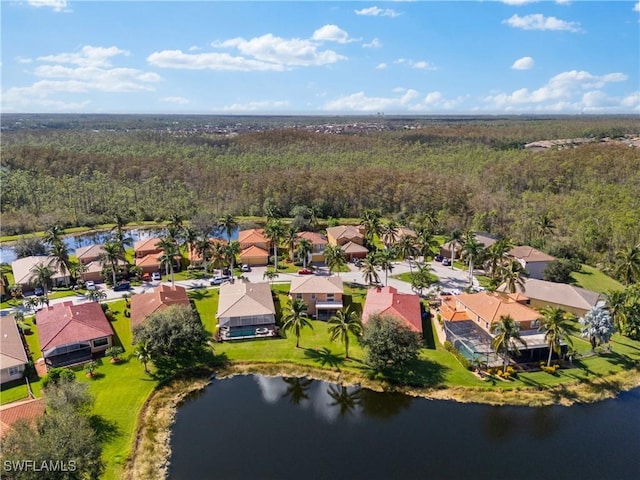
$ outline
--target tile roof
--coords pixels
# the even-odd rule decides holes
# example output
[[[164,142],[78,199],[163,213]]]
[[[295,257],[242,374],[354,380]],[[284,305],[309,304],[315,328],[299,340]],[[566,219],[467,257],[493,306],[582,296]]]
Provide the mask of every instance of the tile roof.
[[[10,315],[0,317],[0,367],[3,369],[28,363],[28,359],[21,336],[18,330],[14,317]]]
[[[518,302],[513,298],[508,295],[501,293],[483,291],[476,293],[462,293],[451,298],[455,303],[457,311],[465,310],[470,317],[474,314],[490,324],[495,321],[499,320],[500,317],[510,315],[515,322],[532,321],[537,319],[541,316],[537,311]]]
[[[310,232],[306,231],[297,233],[297,237],[306,239],[310,241],[314,245],[326,245],[328,242],[322,235],[316,232]]]
[[[194,249],[195,250],[189,251],[189,258],[190,262],[199,262],[203,260],[202,257],[198,251]],[[213,246],[216,244],[226,245],[228,243],[226,240],[219,238],[210,238],[209,243]]]
[[[518,259],[524,260],[526,262],[551,261],[555,260],[555,257],[551,256],[532,247],[528,246],[517,246],[510,250],[509,254],[514,257]]]
[[[153,291],[132,296],[130,301],[131,317],[131,327],[141,324],[147,316],[173,305],[180,305],[189,306],[190,302],[185,288],[180,286],[171,286],[163,284],[154,289]]]
[[[220,285],[218,310],[216,317],[220,318],[225,317],[232,317],[275,314],[275,308],[271,291],[269,284],[265,282],[255,283],[246,282],[237,280],[233,283]]]
[[[347,239],[358,238],[364,238],[364,236],[357,227],[350,225],[343,225],[341,226],[331,227],[326,229],[327,235],[332,237],[337,240],[343,238]]]
[[[239,243],[243,244],[250,243],[269,243],[268,238],[264,234],[264,229],[250,229],[246,230],[239,231],[238,235],[238,239]]]
[[[262,258],[263,257],[268,257],[269,253],[265,250],[255,245],[253,245],[241,251],[240,258],[258,257]]]
[[[98,258],[101,254],[105,253],[104,246],[105,245],[95,244],[85,247],[81,247],[76,249],[76,256],[79,260],[95,258]]]
[[[0,437],[3,437],[14,424],[20,420],[32,421],[45,413],[45,402],[43,398],[36,399],[30,399],[11,403],[0,406]]]
[[[160,258],[164,253],[152,253],[140,258],[136,258],[134,263],[138,266],[149,266],[147,267],[155,266],[159,267],[161,262]]]
[[[134,243],[134,252],[143,251],[149,251],[158,250],[157,243],[160,242],[161,238],[155,237],[144,239],[138,241]]]
[[[70,301],[50,306],[36,313],[37,329],[41,351],[59,346],[82,341],[86,341],[107,336],[113,335],[113,330],[102,309],[98,302],[93,302],[77,305]]]
[[[344,293],[343,283],[340,277],[334,275],[330,276],[312,275],[292,278],[290,292],[292,294],[301,293]]]
[[[601,294],[575,286],[567,284],[551,282],[532,278],[525,279],[525,287],[524,292],[517,292],[529,298],[548,302],[552,304],[563,305],[586,310],[590,309],[603,299]],[[506,291],[506,285],[502,284],[497,291]]]
[[[418,332],[422,332],[422,319],[421,314],[420,299],[418,295],[402,293],[398,292],[396,288],[389,286],[381,288],[371,288],[368,290],[363,309],[362,320],[365,325],[371,316],[376,313],[391,315],[401,320],[412,330]]]
[[[29,284],[33,276],[32,269],[39,264],[48,265],[55,272],[52,278],[54,279],[63,278],[68,275],[63,275],[55,266],[55,259],[51,256],[30,256],[15,260],[11,265],[14,276],[14,280],[16,284]]]
[[[353,242],[349,241],[349,242],[341,246],[341,250],[342,249],[344,253],[349,254],[364,253],[368,253],[369,251],[367,248],[363,246]]]

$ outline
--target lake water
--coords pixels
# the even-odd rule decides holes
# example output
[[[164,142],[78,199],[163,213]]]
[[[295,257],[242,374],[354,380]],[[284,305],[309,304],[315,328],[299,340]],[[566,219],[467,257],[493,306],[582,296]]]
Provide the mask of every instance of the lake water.
[[[568,407],[498,407],[421,399],[351,387],[347,388],[318,381],[247,376],[239,376],[224,380],[217,380],[180,407],[172,433],[171,479],[403,479],[525,479],[634,480],[640,478],[640,389],[621,394],[618,398],[594,404]]]

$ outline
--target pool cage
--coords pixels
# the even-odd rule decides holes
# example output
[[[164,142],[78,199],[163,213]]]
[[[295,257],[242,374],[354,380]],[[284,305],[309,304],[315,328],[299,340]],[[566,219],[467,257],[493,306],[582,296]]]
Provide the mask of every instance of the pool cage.
[[[444,328],[447,340],[464,356],[471,361],[480,361],[488,367],[502,366],[505,360],[495,353],[491,344],[491,336],[478,327],[471,321],[458,321],[454,322],[444,321]]]

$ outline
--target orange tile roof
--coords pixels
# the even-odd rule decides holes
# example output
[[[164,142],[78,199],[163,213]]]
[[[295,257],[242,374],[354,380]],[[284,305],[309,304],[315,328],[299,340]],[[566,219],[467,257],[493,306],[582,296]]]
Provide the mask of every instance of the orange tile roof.
[[[382,288],[372,288],[368,291],[363,309],[362,319],[364,325],[374,313],[379,313],[383,315],[388,314],[393,316],[401,320],[412,330],[418,332],[422,332],[422,321],[419,295],[400,293],[393,287],[387,286]]]
[[[259,247],[253,245],[243,250],[240,254],[240,258],[260,257],[260,258],[269,256],[269,253],[265,250]]]
[[[454,301],[456,306],[455,310],[460,311],[466,311],[470,317],[476,315],[490,324],[498,319],[502,316],[510,315],[516,322],[532,321],[537,319],[541,316],[537,311],[518,302],[511,297],[505,294],[484,291],[472,294],[464,293],[453,297],[452,301]]]
[[[314,245],[326,245],[328,242],[323,236],[318,233],[305,231],[306,232],[301,232],[297,233],[297,237],[306,239],[310,241]]]
[[[22,401],[14,402],[0,406],[0,437],[3,437],[14,424],[20,420],[32,421],[37,418],[43,415],[45,411],[45,404],[44,399],[39,398],[37,399],[30,399]]]
[[[509,254],[514,257],[518,259],[524,260],[526,262],[549,261],[555,260],[555,257],[551,256],[532,247],[528,246],[517,246],[510,250]]]
[[[367,248],[351,241],[349,241],[349,242],[341,246],[341,250],[342,249],[344,253],[349,254],[364,253],[368,253],[369,251]]]
[[[185,288],[180,286],[171,286],[162,284],[151,292],[132,296],[131,299],[131,328],[143,322],[146,317],[158,311],[173,305],[190,305],[189,299]]]
[[[338,240],[343,238],[347,239],[360,238],[364,238],[364,235],[359,231],[358,227],[350,225],[341,225],[343,226],[330,227],[326,229],[328,235],[337,241]]]
[[[161,239],[156,237],[152,237],[135,242],[134,247],[134,251],[138,252],[139,251],[147,251],[158,250],[157,244]]]
[[[244,230],[240,231],[238,235],[238,239],[239,243],[243,244],[250,243],[267,243],[270,241],[265,237],[263,229],[252,229],[248,230]]]
[[[75,305],[70,301],[50,306],[36,313],[37,329],[41,351],[59,346],[82,341],[87,341],[113,335],[113,330],[99,303],[91,302],[79,305]]]

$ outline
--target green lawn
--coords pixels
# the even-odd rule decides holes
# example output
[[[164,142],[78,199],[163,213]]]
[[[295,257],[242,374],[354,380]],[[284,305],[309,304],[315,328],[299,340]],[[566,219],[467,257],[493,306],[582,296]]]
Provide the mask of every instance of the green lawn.
[[[412,279],[411,276],[411,272],[406,272],[404,273],[395,275],[391,275],[390,278],[394,278],[409,283],[411,283]],[[434,283],[438,282],[439,278],[438,276],[432,273],[429,273],[429,281],[430,283]],[[383,277],[382,274],[381,277]],[[383,278],[380,279],[383,280]]]
[[[600,293],[602,293],[613,290],[621,290],[624,288],[622,284],[593,267],[587,265],[583,265],[581,271],[572,273],[571,277],[576,281],[576,285],[580,287]]]

